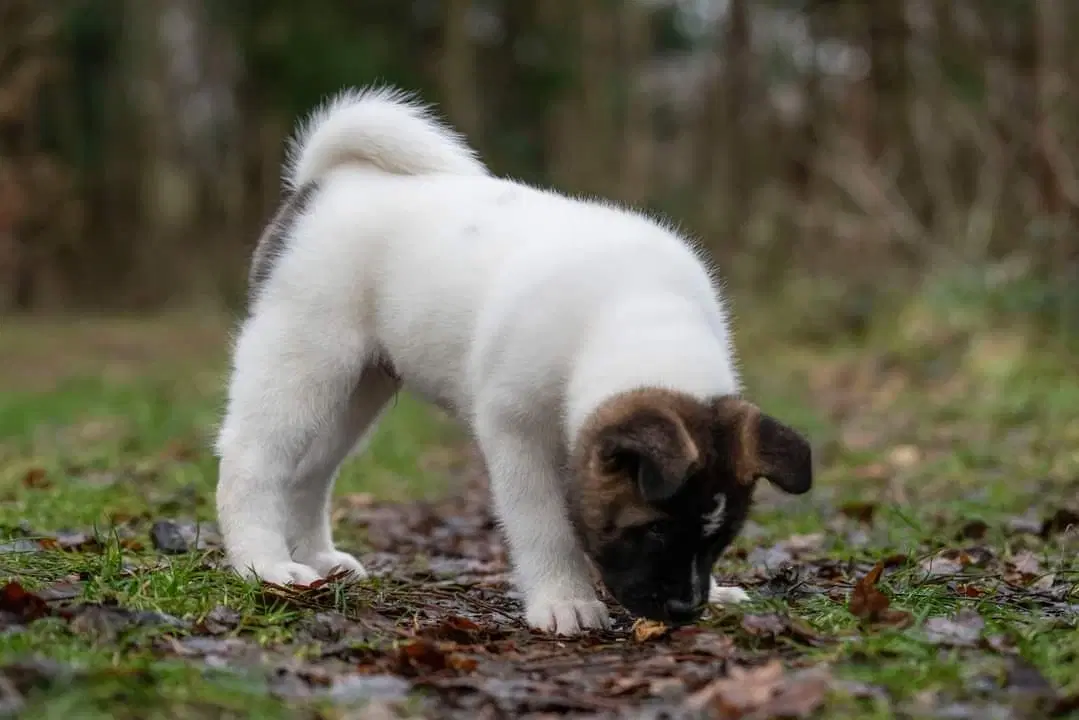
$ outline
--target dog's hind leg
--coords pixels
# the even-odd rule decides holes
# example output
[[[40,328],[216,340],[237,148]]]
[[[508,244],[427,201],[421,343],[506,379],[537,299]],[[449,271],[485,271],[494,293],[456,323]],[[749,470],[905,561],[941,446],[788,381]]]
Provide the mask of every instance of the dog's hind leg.
[[[241,574],[277,583],[311,583],[329,570],[308,564],[331,546],[325,518],[327,500],[335,469],[348,448],[338,452],[350,430],[357,431],[360,423],[352,399],[373,352],[361,330],[335,323],[333,312],[300,312],[293,308],[268,308],[251,316],[244,326],[235,346],[226,412],[217,441],[220,469],[217,496],[218,517],[230,564]]]
[[[314,569],[324,576],[338,570],[349,571],[358,579],[367,575],[361,563],[351,555],[336,549],[332,538],[331,519],[332,491],[340,464],[351,451],[361,452],[371,437],[384,410],[399,388],[399,382],[379,365],[370,365],[363,372],[350,397],[347,410],[319,438],[320,445],[305,457],[306,462],[298,472],[299,482],[292,483],[290,504],[295,510],[289,517],[289,535],[293,559]]]

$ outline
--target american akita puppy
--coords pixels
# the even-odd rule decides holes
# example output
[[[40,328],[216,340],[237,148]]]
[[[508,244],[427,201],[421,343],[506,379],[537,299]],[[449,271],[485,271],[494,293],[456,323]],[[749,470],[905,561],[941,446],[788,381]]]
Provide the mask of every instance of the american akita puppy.
[[[631,210],[535,188],[491,175],[461,138],[421,105],[394,89],[347,91],[312,115],[295,137],[286,171],[284,204],[261,237],[251,268],[250,309],[234,345],[227,406],[215,447],[221,463],[216,505],[230,563],[237,571],[276,583],[309,583],[340,568],[364,577],[360,561],[334,547],[328,509],[337,468],[350,451],[361,448],[388,402],[403,385],[468,424],[486,460],[496,514],[502,525],[530,626],[566,635],[608,624],[608,613],[591,580],[589,558],[614,597],[633,613],[676,624],[698,619],[707,601],[735,601],[745,596],[739,588],[716,588],[710,569],[745,521],[755,481],[763,476],[788,493],[804,493],[812,486],[811,448],[802,436],[742,399],[721,292],[702,255],[672,228]]]

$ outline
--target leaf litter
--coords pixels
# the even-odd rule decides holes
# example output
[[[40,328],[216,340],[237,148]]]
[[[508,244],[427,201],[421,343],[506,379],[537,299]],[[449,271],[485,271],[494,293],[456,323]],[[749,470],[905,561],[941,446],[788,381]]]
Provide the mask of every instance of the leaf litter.
[[[1049,714],[1074,703],[1021,661],[1011,640],[990,628],[975,608],[979,602],[1016,603],[1074,621],[1077,611],[1066,580],[1046,568],[1040,553],[1018,544],[1006,553],[980,544],[996,531],[1041,542],[1073,531],[1074,519],[1065,512],[1000,526],[970,520],[949,536],[961,546],[937,548],[921,557],[899,554],[838,560],[828,547],[834,538],[825,533],[793,535],[773,544],[749,540],[750,551],[732,548],[730,566],[744,569],[725,578],[753,590],[769,607],[712,608],[699,626],[678,627],[632,618],[612,603],[612,628],[571,639],[532,632],[522,624],[520,599],[511,586],[505,550],[487,503],[487,488],[480,472],[468,473],[461,492],[439,500],[391,504],[367,496],[347,497],[337,516],[339,523],[365,531],[368,539],[363,559],[374,577],[359,584],[337,575],[307,587],[263,585],[258,601],[264,610],[289,609],[288,639],[267,642],[258,638],[261,621],[223,603],[198,616],[182,618],[83,598],[86,578],[68,577],[31,591],[15,580],[0,590],[0,631],[16,632],[44,619],[60,620],[74,633],[96,643],[134,643],[160,656],[222,670],[245,669],[263,674],[272,695],[289,700],[321,700],[345,704],[371,701],[391,716],[407,700],[429,717],[620,717],[793,718],[814,716],[834,693],[888,703],[886,690],[840,677],[830,664],[834,650],[851,635],[832,636],[797,615],[803,603],[824,598],[857,619],[858,633],[907,632],[929,645],[1008,660],[999,691],[1033,698]],[[202,552],[210,568],[220,539],[214,528],[179,517],[126,519],[114,533],[125,553],[180,556]],[[26,694],[41,691],[78,671],[67,667],[36,668],[15,664],[0,667],[0,705],[18,707]],[[38,533],[23,527],[6,543],[17,552],[104,552],[106,540],[91,532]],[[920,582],[946,587],[964,607],[918,620],[910,610],[895,607],[888,587]],[[868,534],[881,515],[877,502],[839,506],[835,516]],[[137,577],[155,572],[154,564],[132,563],[128,570]]]

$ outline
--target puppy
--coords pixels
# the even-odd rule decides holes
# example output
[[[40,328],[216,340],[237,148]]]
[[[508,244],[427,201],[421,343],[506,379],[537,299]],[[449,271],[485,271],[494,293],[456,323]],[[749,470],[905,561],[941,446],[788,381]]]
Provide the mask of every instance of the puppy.
[[[309,583],[340,568],[365,577],[360,561],[334,547],[328,514],[336,469],[351,451],[359,451],[397,390],[404,386],[468,424],[486,460],[495,510],[504,531],[529,626],[568,635],[609,623],[590,576],[590,560],[615,598],[633,613],[672,623],[693,622],[708,602],[744,599],[739,588],[716,588],[710,568],[746,520],[754,484],[762,476],[787,493],[805,493],[812,484],[811,451],[806,439],[742,398],[721,291],[701,255],[670,227],[632,211],[493,177],[461,138],[416,101],[394,89],[371,88],[342,94],[316,112],[295,136],[286,168],[284,204],[264,232],[252,262],[250,308],[234,344],[227,405],[215,447],[220,463],[217,509],[230,564],[240,573],[276,583]]]

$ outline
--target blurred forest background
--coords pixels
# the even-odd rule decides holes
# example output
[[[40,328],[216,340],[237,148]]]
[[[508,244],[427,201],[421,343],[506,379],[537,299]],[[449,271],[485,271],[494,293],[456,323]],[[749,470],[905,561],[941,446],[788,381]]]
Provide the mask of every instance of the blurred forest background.
[[[811,326],[808,315],[856,327],[903,299],[932,297],[955,306],[1038,319],[1059,330],[1079,333],[1079,131],[1075,82],[1079,74],[1079,3],[1055,0],[433,0],[4,0],[0,5],[0,312],[138,308],[201,304],[233,307],[242,300],[248,254],[279,199],[283,142],[299,116],[342,86],[384,81],[417,90],[465,133],[494,171],[573,192],[602,195],[665,212],[712,248],[730,282],[766,299],[799,299],[799,326]]]

